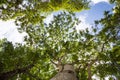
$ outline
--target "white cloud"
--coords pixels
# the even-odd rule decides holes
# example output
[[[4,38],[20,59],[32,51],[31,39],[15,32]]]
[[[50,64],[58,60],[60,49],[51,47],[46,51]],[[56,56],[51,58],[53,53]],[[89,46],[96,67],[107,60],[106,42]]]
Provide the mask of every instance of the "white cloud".
[[[19,33],[17,29],[14,29],[13,32],[9,32],[11,33],[6,36],[8,40],[14,42],[12,43],[20,42],[18,43],[23,43],[24,37],[26,35],[25,31],[24,33]]]
[[[22,43],[23,41],[23,37],[27,34],[25,33],[20,34],[17,29],[18,25],[17,27],[14,23],[14,20],[9,20],[11,21],[0,21],[0,39],[5,38],[9,39],[8,40],[13,42],[13,43],[17,42]],[[88,28],[90,29],[91,25],[90,24],[86,22],[87,15],[86,14],[84,15],[79,15],[78,17],[81,21],[81,23],[80,24],[76,26],[77,30],[83,30],[87,28]],[[53,14],[52,14],[48,16],[45,20],[46,23],[50,23],[51,20],[53,20]]]
[[[27,34],[24,33],[20,34],[17,29],[18,25],[17,27],[14,23],[14,20],[9,20],[11,21],[0,21],[0,39],[7,38],[8,40],[13,42],[13,43],[17,42],[22,43],[23,41],[23,37]]]
[[[78,17],[81,21],[79,25],[76,26],[76,29],[79,30],[83,30],[87,28],[90,29],[91,27],[91,25],[90,24],[86,22],[87,15],[85,14],[83,15],[79,15],[79,17]]]
[[[107,2],[108,4],[109,0],[91,0],[93,4],[96,4],[100,2]]]
[[[53,18],[53,13],[49,15],[44,19],[45,24],[46,23],[49,24],[51,20],[52,22]]]

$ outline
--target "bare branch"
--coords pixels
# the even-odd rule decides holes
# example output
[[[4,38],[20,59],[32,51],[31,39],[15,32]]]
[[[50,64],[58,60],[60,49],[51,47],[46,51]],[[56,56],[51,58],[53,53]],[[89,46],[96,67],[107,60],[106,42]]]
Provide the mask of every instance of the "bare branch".
[[[98,60],[98,57],[97,57],[89,63],[87,67],[89,68],[87,68],[88,72],[88,80],[92,80],[92,76],[91,69],[92,65]]]
[[[52,64],[53,63],[56,67],[57,66],[59,65],[57,64],[52,60],[50,60]]]
[[[103,42],[102,47],[100,52],[103,52],[104,51],[104,47],[105,43],[104,44]]]

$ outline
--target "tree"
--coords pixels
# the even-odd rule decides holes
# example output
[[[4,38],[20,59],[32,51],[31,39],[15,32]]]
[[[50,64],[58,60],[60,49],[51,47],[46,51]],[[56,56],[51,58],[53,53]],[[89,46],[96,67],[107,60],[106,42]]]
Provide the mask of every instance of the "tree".
[[[5,39],[3,40],[1,40],[0,43],[0,79],[3,80],[15,79],[18,77],[15,75],[22,73],[28,73],[29,69],[31,69],[33,67],[37,60],[37,53],[36,55],[35,50],[30,47],[24,45],[23,47],[21,44],[18,44],[14,45],[10,42],[9,42]]]
[[[64,12],[59,15],[55,17],[54,21],[51,22],[51,24],[44,26],[46,25],[41,24],[40,26],[36,26],[32,27],[30,26],[26,28],[21,28],[21,30],[24,30],[29,33],[27,34],[29,35],[28,38],[26,36],[25,40],[27,41],[25,46],[21,46],[23,47],[23,50],[21,49],[17,52],[23,51],[23,58],[20,60],[23,60],[24,63],[24,58],[27,59],[27,58],[26,56],[25,58],[25,53],[28,53],[28,55],[26,55],[27,57],[30,54],[33,58],[32,62],[34,62],[34,60],[35,60],[39,61],[35,64],[33,65],[37,65],[31,69],[34,69],[29,72],[31,73],[36,73],[36,75],[40,78],[41,76],[41,79],[48,79],[51,77],[45,77],[47,76],[45,75],[50,76],[50,72],[44,73],[50,69],[55,69],[52,67],[54,66],[50,64],[50,61],[53,60],[53,61],[59,59],[59,57],[62,57],[65,53],[66,50],[67,52],[67,45],[71,46],[68,48],[72,47],[71,45],[75,42],[76,44],[76,41],[73,40],[73,43],[71,44],[69,40],[71,40],[71,36],[74,35],[75,30],[73,26],[74,25],[78,22],[76,18],[71,16],[75,14],[68,15],[70,14]],[[26,74],[26,70],[24,73],[23,70],[26,69],[26,65],[25,67],[15,68],[13,68],[12,72],[18,70],[18,71],[16,74],[18,74],[22,73]],[[29,47],[36,52],[31,53],[27,52],[26,52],[24,53],[24,51],[29,51]],[[6,71],[5,71],[0,74],[2,76],[4,75],[2,74],[6,74],[12,71],[10,70]],[[36,55],[34,58],[33,54],[37,55],[38,58],[39,56],[39,60],[36,59]],[[36,69],[38,70],[39,67],[40,69],[40,71],[43,73],[39,73],[38,71],[35,71]],[[16,52],[12,52],[14,56],[15,53]],[[17,49],[18,49],[18,47],[14,48]],[[26,49],[26,45],[28,48]],[[15,59],[17,56],[19,55],[15,56]],[[66,20],[66,22],[63,21]],[[74,49],[73,49],[74,51],[76,50]],[[11,50],[7,51],[9,52]],[[47,66],[46,67],[46,68],[43,67]],[[43,69],[40,68],[45,68]],[[5,50],[7,50],[6,48]],[[9,54],[11,53],[9,53],[7,53]],[[21,70],[22,68],[22,72]],[[19,69],[20,71],[19,73]],[[55,25],[52,25],[53,24]],[[56,26],[57,25],[59,26]],[[35,30],[37,31],[34,31]],[[69,32],[70,31],[72,32]],[[64,46],[66,47],[63,47]],[[39,51],[36,51],[37,50]],[[71,51],[72,53],[72,50]],[[36,53],[37,52],[39,53]],[[54,59],[55,58],[57,59]]]
[[[52,21],[48,24],[44,23],[40,23],[35,25],[31,24],[27,25],[27,27],[21,27],[18,31],[25,32],[29,35],[25,37],[25,44],[16,44],[14,45],[10,42],[6,40],[1,40],[0,43],[0,79],[6,80],[10,79],[16,79],[20,78],[24,80],[28,79],[28,80],[32,79],[33,80],[53,80],[56,78],[59,80],[59,78],[63,78],[62,74],[66,75],[66,78],[70,80],[69,78],[74,78],[75,80],[79,78],[81,80],[92,80],[92,76],[97,75],[101,80],[105,78],[107,76],[113,76],[119,79],[120,77],[120,46],[119,31],[120,33],[119,17],[119,5],[117,5],[118,1],[116,0],[116,6],[118,6],[118,8],[115,8],[116,12],[111,14],[107,12],[105,12],[105,16],[102,20],[96,21],[96,24],[102,24],[103,28],[99,31],[97,27],[93,27],[90,32],[88,29],[84,30],[80,31],[82,30],[77,31],[75,26],[76,26],[80,23],[79,19],[77,19],[73,13],[69,12],[64,12],[64,11],[54,17],[53,21]],[[58,67],[58,72],[57,70]]]
[[[42,23],[38,25],[31,25],[27,27],[22,28],[22,26],[19,30],[23,32],[25,32],[24,31],[28,33],[28,36],[25,37],[25,40],[26,44],[24,45],[18,44],[14,45],[10,42],[8,42],[5,40],[1,42],[1,43],[0,62],[2,66],[0,74],[0,78],[4,80],[5,80],[5,77],[12,79],[18,78],[27,79],[50,80],[48,79],[54,80],[58,74],[64,74],[69,76],[67,78],[71,77],[69,75],[76,76],[77,76],[82,80],[92,80],[92,76],[95,75],[99,76],[102,79],[108,75],[113,75],[117,77],[119,77],[119,68],[120,70],[119,63],[119,56],[120,58],[119,49],[120,47],[118,43],[119,43],[119,39],[116,39],[112,41],[110,40],[109,39],[108,35],[103,35],[103,33],[107,33],[104,29],[105,25],[103,28],[100,32],[96,31],[97,30],[96,28],[92,28],[92,34],[88,29],[81,31],[77,31],[75,27],[77,25],[81,22],[77,19],[73,13],[63,12],[61,12],[61,13],[55,16],[54,17],[53,22],[52,20],[49,24],[43,23]],[[58,69],[58,73],[53,65],[57,65],[56,66],[59,70]],[[70,65],[74,66],[74,70],[71,66],[69,69]],[[69,68],[64,66],[69,65]],[[66,73],[66,68],[67,70],[67,74]],[[54,75],[57,73],[57,75],[55,76]],[[113,44],[112,48],[111,44]],[[62,75],[61,78],[63,78]],[[75,72],[74,74],[72,73]]]
[[[118,0],[110,0],[110,2],[115,4],[115,6],[112,11],[113,12],[107,11],[105,11],[104,14],[105,15],[104,18],[103,18],[100,20],[96,21],[96,24],[100,24],[104,26],[103,27],[101,31],[100,30],[99,34],[101,37],[101,39],[105,41],[105,39],[107,43],[108,41],[110,45],[111,43],[111,49],[110,51],[109,49],[107,54],[104,55],[109,58],[111,62],[111,66],[113,67],[109,68],[111,67],[107,67],[105,68],[109,71],[111,70],[110,74],[116,76],[118,80],[119,78],[120,80],[120,73],[118,72],[120,68],[120,61],[117,59],[120,58],[119,54],[120,55],[118,48],[119,50],[120,44],[120,22],[119,24],[120,19],[119,14],[120,16],[120,1]],[[116,72],[115,69],[116,68],[117,71]],[[102,72],[101,73],[102,75]]]
[[[43,21],[44,18],[49,14],[56,11],[60,10],[75,11],[73,12],[78,11],[80,11],[84,9],[88,9],[88,5],[89,1],[85,0],[1,0],[0,3],[0,11],[1,11],[0,15],[0,19],[4,20],[15,19],[16,26],[17,25],[23,26],[25,27],[30,24],[35,25],[33,24],[38,24]]]

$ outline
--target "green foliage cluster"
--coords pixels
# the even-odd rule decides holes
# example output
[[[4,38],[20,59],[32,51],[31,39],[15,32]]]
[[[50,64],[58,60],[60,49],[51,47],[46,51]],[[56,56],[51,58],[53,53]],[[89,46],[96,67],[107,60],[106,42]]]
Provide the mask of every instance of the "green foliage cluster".
[[[70,63],[74,63],[78,77],[82,80],[86,80],[94,75],[97,75],[101,80],[105,78],[106,76],[114,76],[118,79],[120,79],[120,22],[119,24],[120,18],[119,16],[120,12],[120,6],[118,5],[119,1],[120,0],[115,0],[116,7],[114,8],[115,12],[115,13],[110,14],[107,10],[105,13],[105,17],[98,21],[95,21],[96,24],[100,24],[104,26],[103,27],[100,31],[96,29],[98,28],[97,27],[93,27],[90,32],[88,29],[82,30],[76,30],[76,26],[80,23],[80,20],[74,16],[76,15],[71,12],[61,11],[58,15],[54,16],[53,20],[48,24],[41,22],[41,17],[39,11],[46,12],[42,10],[44,10],[48,8],[47,6],[48,4],[54,8],[53,11],[58,10],[60,9],[58,7],[62,5],[64,9],[69,9],[64,6],[68,5],[67,3],[74,0],[71,0],[50,0],[50,2],[43,2],[40,0],[29,0],[26,2],[27,4],[20,9],[18,5],[15,6],[15,4],[19,4],[23,3],[24,0],[11,0],[11,3],[7,0],[0,0],[0,6],[4,8],[3,9],[1,18],[4,19],[11,19],[15,13],[16,18],[16,20],[19,19],[18,21],[23,24],[23,26],[21,25],[19,29],[20,32],[25,32],[28,34],[24,39],[25,44],[11,44],[13,43],[6,40],[7,39],[0,40],[0,79],[5,80],[11,80],[20,79],[18,78],[25,80],[48,80],[56,74],[57,72],[54,66],[53,62],[56,62],[55,63],[61,59],[62,64]],[[81,4],[76,2],[81,0],[77,0],[73,2],[67,7],[75,5],[75,3],[79,4]],[[5,12],[6,11],[4,10],[9,11],[9,9],[12,9],[16,12],[11,13]],[[6,4],[10,7],[5,8],[5,4]],[[14,10],[12,6],[16,7]],[[40,6],[43,8],[38,8],[38,6]],[[76,6],[72,8],[76,9]],[[34,23],[34,20],[38,21]],[[112,77],[109,79],[111,80],[113,78]],[[113,2],[114,3],[115,2],[111,0],[111,2]],[[63,5],[62,1],[65,3]],[[17,11],[19,14],[16,13]],[[49,8],[48,11],[50,11]],[[31,17],[35,17],[35,19],[34,18]],[[47,5],[42,5],[45,4]]]
[[[41,23],[46,16],[51,13],[55,11],[61,10],[74,11],[72,12],[80,11],[84,9],[87,9],[88,7],[88,5],[89,1],[85,0],[45,0],[47,1],[41,0],[1,0],[0,3],[0,11],[1,11],[0,15],[0,19],[5,20],[11,19],[15,19],[15,21],[16,25],[25,26],[29,25],[30,24],[34,25],[35,24]]]

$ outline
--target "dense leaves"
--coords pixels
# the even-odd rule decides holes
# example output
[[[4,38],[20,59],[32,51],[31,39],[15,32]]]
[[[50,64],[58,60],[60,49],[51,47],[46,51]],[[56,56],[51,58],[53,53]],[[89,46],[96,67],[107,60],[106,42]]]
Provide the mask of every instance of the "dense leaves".
[[[15,19],[16,26],[17,25],[19,25],[23,27],[23,26],[25,27],[30,24],[35,25],[33,24],[38,24],[43,21],[44,18],[49,14],[55,11],[61,10],[74,11],[74,12],[84,10],[82,9],[87,9],[88,7],[88,3],[90,3],[86,0],[74,0],[76,1],[72,0],[44,0],[46,1],[42,0],[1,0],[0,3],[0,19],[5,20],[11,19]]]
[[[104,58],[102,59],[106,61],[110,60],[111,61],[106,63],[108,64],[102,66],[105,67],[100,69],[103,69],[105,71],[103,75],[103,73],[101,70],[102,77],[104,74],[108,74],[113,75],[117,77],[117,79],[120,79],[120,75],[119,71],[120,67],[120,62],[118,58],[120,58],[119,54],[120,55],[119,49],[120,47],[119,48],[120,44],[120,22],[119,24],[120,20],[120,15],[119,17],[120,13],[120,7],[119,5],[120,1],[118,0],[110,0],[110,2],[115,4],[116,5],[113,9],[111,13],[110,11],[105,11],[104,14],[104,18],[103,18],[100,20],[96,21],[96,24],[100,24],[104,26],[103,27],[101,31],[99,33],[100,37],[101,35],[101,40],[105,40],[104,41],[109,43],[111,47],[109,49],[106,54],[102,55],[105,56],[101,58]]]
[[[41,17],[39,13],[38,14],[34,11],[39,11],[46,12],[41,9],[49,11],[47,7],[49,3],[49,6],[53,7],[53,10],[58,10],[59,6],[64,5],[64,10],[65,9],[68,9],[66,5],[67,1],[69,2],[73,0],[63,0],[57,1],[59,0],[52,0],[49,2],[44,2],[40,1],[40,3],[35,2],[40,0],[28,0],[26,3],[30,3],[25,6],[24,8],[24,5],[21,9],[22,13],[21,12],[19,13],[20,8],[16,5],[17,8],[13,10],[18,9],[18,14],[14,14],[17,15],[16,19],[21,19],[19,23],[25,23],[24,27],[20,25],[19,31],[21,32],[25,32],[28,34],[24,39],[25,44],[13,44],[5,39],[0,41],[0,79],[6,80],[7,79],[14,80],[14,79],[33,80],[48,80],[54,76],[57,72],[56,67],[53,65],[59,64],[59,62],[61,62],[63,66],[65,64],[70,63],[75,66],[76,72],[80,80],[91,80],[93,76],[97,76],[97,78],[103,79],[107,76],[113,76],[117,78],[118,79],[120,79],[120,38],[120,26],[119,22],[120,20],[119,13],[120,6],[118,5],[119,1],[116,0],[115,5],[116,3],[116,7],[113,9],[116,13],[109,13],[107,10],[105,13],[105,17],[98,21],[96,21],[96,24],[100,24],[104,27],[99,31],[96,27],[92,28],[90,32],[88,29],[82,30],[76,30],[76,26],[80,23],[80,20],[76,18],[74,14],[72,12],[62,11],[56,15],[50,23],[42,23],[44,22],[38,23],[42,19],[35,18],[35,19],[31,17],[37,17],[35,16]],[[24,2],[25,1],[19,0],[15,0],[15,2],[8,4],[9,1],[4,0],[4,1],[0,3],[3,7],[4,7],[3,12],[5,11],[5,6],[7,10],[8,10],[6,5],[3,6],[3,4],[7,4],[10,6],[14,6],[15,8],[15,4],[20,4]],[[4,15],[7,15],[10,19],[13,18],[7,12],[2,14],[3,19],[5,18]],[[40,5],[42,7],[44,3],[44,8],[38,9],[40,8],[34,8]],[[34,24],[34,20],[36,20],[38,24]],[[73,6],[75,2],[80,0],[77,0],[71,4]],[[63,5],[60,1],[64,1]],[[115,2],[114,1],[111,0],[111,2]],[[54,1],[56,3],[53,5]],[[109,78],[112,79],[113,77]],[[11,7],[8,8],[11,9]]]

